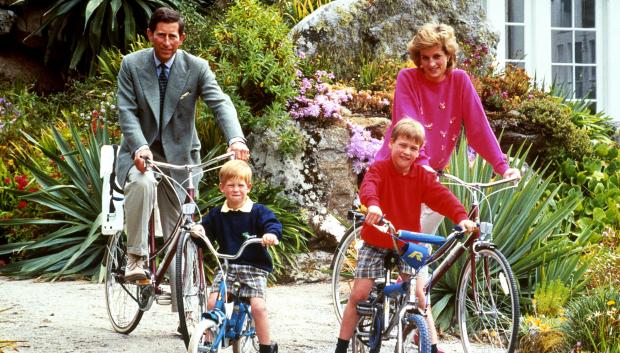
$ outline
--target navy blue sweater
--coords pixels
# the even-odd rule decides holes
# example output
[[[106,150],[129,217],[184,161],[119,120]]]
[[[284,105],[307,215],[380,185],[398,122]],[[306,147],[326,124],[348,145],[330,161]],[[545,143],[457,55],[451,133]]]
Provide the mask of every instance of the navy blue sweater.
[[[229,254],[236,254],[242,244],[246,239],[245,235],[254,235],[261,237],[266,233],[271,233],[277,236],[280,241],[282,234],[282,226],[275,216],[273,212],[263,205],[254,203],[251,212],[231,211],[225,212],[221,212],[222,206],[214,207],[202,220],[202,224],[210,240],[216,242],[219,246],[219,252]],[[272,260],[266,248],[260,244],[251,244],[246,248],[241,257],[236,260],[232,260],[231,263],[255,266],[270,272],[273,270]]]

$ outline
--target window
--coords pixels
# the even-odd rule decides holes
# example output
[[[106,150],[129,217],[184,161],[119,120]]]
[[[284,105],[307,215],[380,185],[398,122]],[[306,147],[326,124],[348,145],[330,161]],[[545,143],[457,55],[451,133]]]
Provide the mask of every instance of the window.
[[[506,32],[506,40],[505,51],[506,63],[512,64],[521,67],[525,67],[525,31],[524,0],[506,0],[505,12]]]
[[[551,48],[552,52],[551,73],[554,84],[570,96],[576,99],[587,99],[592,102],[592,107],[596,111],[596,76],[597,72],[596,47],[596,37],[595,0],[550,0],[551,6]]]

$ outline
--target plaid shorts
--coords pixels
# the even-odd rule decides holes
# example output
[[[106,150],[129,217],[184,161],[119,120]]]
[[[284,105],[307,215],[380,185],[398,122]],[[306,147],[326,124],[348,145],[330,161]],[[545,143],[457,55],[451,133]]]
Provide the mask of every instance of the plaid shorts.
[[[230,263],[226,280],[227,291],[231,293],[234,282],[237,281],[240,283],[240,297],[247,298],[259,297],[265,299],[266,297],[267,277],[269,273],[262,269],[249,265],[231,264]],[[222,274],[221,271],[217,273],[212,286],[212,291],[217,292],[222,278]]]
[[[356,270],[355,278],[370,278],[375,279],[384,277],[386,273],[385,262],[386,255],[394,250],[390,249],[380,248],[364,244],[360,249],[358,253],[358,260]],[[398,263],[398,267],[399,273],[411,275],[415,273],[414,269],[405,263],[399,258]],[[428,267],[424,265],[418,272],[418,276],[425,279],[428,274]]]

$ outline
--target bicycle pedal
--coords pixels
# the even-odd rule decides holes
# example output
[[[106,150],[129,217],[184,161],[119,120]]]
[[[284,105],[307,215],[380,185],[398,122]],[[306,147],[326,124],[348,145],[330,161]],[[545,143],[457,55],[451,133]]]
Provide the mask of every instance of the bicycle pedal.
[[[171,305],[172,301],[172,298],[170,293],[163,293],[159,295],[158,295],[156,299],[157,304],[162,305]]]
[[[152,284],[151,279],[147,278],[145,279],[140,279],[135,281],[135,283],[141,286],[146,286]]]

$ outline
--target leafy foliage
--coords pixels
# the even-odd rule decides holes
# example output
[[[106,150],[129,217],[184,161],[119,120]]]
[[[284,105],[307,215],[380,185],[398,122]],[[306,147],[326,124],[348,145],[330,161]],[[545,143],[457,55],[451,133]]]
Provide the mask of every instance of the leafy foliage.
[[[579,162],[568,158],[559,164],[560,177],[566,184],[562,186],[564,194],[576,194],[580,196],[581,201],[574,215],[575,223],[582,229],[591,227],[595,230],[601,230],[608,225],[620,230],[620,155],[618,151],[618,145],[614,143],[608,144],[600,143],[594,146],[595,154],[591,156],[585,156]]]
[[[0,222],[1,226],[44,225],[52,227],[53,231],[35,240],[21,242],[0,246],[0,254],[9,254],[17,252],[26,258],[0,268],[0,272],[19,277],[43,276],[54,279],[81,274],[93,274],[99,270],[99,265],[104,253],[105,241],[100,232],[100,216],[101,182],[99,176],[99,151],[102,144],[110,143],[106,128],[99,128],[98,124],[94,130],[86,130],[86,141],[83,141],[79,131],[75,126],[69,125],[70,135],[69,139],[65,138],[58,128],[52,127],[49,131],[52,144],[38,141],[28,134],[24,134],[28,142],[32,144],[54,163],[67,180],[53,178],[47,173],[41,163],[25,152],[22,146],[14,144],[18,160],[25,165],[36,179],[40,190],[32,193],[25,193],[18,190],[13,191],[26,201],[37,203],[47,208],[46,218],[12,219]]]
[[[129,45],[138,32],[147,28],[149,19],[154,9],[164,6],[176,8],[179,0],[56,0],[44,14],[42,25],[30,36],[39,35],[46,35],[48,42],[45,58],[46,63],[60,61],[65,69],[86,71],[93,75],[97,63],[95,59],[100,52],[102,48],[114,46],[123,50],[129,49]],[[21,0],[17,4],[27,1]],[[71,55],[66,55],[67,50]]]
[[[294,25],[313,12],[321,6],[331,2],[331,0],[277,0],[277,6],[283,10],[281,10],[290,24]]]
[[[570,289],[566,287],[562,281],[558,279],[555,279],[551,281],[543,281],[537,284],[534,295],[535,304],[534,305],[535,310],[539,315],[558,316],[563,311],[563,307],[570,297]]]
[[[566,319],[561,328],[566,339],[564,349],[566,352],[578,342],[581,342],[581,346],[584,351],[597,352],[620,352],[620,326],[618,322],[620,295],[618,288],[610,287],[605,288],[600,288],[589,295],[576,298],[568,304],[565,315]]]

